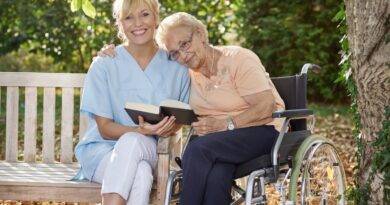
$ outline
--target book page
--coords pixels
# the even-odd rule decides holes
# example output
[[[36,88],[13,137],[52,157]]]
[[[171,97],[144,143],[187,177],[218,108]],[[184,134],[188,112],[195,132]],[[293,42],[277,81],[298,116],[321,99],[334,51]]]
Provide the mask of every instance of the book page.
[[[159,106],[171,107],[175,108],[179,108],[184,109],[191,110],[191,108],[189,104],[174,100],[171,100],[167,99],[169,100],[165,100],[159,104],[161,105]]]
[[[127,102],[125,106],[126,109],[136,110],[140,111],[145,112],[156,114],[158,115],[159,113],[159,107],[153,105],[147,104],[137,103],[133,103]]]

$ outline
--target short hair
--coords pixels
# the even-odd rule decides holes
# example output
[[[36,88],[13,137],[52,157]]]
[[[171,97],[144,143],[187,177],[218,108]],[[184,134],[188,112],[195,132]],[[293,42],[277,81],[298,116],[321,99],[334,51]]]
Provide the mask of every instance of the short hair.
[[[208,33],[207,28],[202,22],[192,15],[184,12],[177,12],[165,18],[161,21],[157,30],[156,36],[155,39],[158,45],[163,48],[166,49],[165,42],[167,34],[169,30],[180,27],[184,27],[194,29],[196,29],[203,33],[205,37],[205,42],[207,43],[209,42],[208,37]]]
[[[158,0],[115,0],[113,4],[113,17],[116,21],[125,19],[135,8],[139,6],[144,4],[151,10],[155,17],[157,22],[159,21],[159,5],[160,7]],[[123,33],[121,33],[118,28],[118,30],[118,37],[123,41],[127,40]]]

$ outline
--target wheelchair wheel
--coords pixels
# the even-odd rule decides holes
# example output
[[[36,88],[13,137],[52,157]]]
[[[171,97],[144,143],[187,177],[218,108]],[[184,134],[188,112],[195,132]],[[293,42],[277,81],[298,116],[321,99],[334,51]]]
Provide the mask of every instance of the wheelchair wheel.
[[[300,147],[294,159],[292,172],[289,185],[289,200],[298,204],[314,204],[329,205],[336,204],[338,205],[345,204],[345,198],[344,194],[345,190],[345,173],[342,164],[335,148],[327,139],[317,136],[312,136],[305,140]]]

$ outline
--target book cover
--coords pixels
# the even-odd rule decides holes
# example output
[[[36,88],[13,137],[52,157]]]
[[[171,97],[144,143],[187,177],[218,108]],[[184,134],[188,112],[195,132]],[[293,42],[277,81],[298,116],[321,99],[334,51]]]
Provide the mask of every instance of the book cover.
[[[180,124],[189,125],[193,122],[198,121],[195,113],[188,104],[177,101],[171,100],[167,100],[160,103],[160,106],[157,106],[139,103],[126,103],[125,109],[129,116],[130,116],[134,123],[139,124],[138,116],[142,116],[147,123],[155,124],[162,120],[166,116],[175,116],[176,120],[175,122]]]

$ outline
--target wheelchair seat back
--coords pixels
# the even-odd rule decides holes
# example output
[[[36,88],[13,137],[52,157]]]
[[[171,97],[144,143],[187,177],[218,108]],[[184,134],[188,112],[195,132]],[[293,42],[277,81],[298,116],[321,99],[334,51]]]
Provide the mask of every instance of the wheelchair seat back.
[[[307,74],[301,74],[300,75],[277,77],[271,78],[271,79],[284,102],[286,110],[295,109],[302,109],[307,108]],[[307,128],[306,124],[306,120],[290,120],[290,131],[297,131],[306,130]]]

